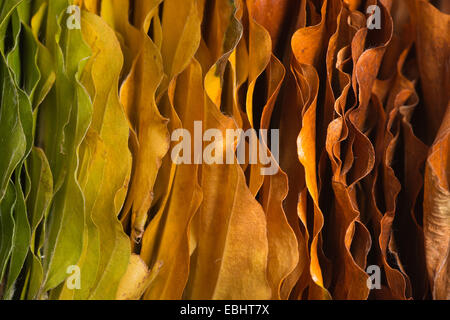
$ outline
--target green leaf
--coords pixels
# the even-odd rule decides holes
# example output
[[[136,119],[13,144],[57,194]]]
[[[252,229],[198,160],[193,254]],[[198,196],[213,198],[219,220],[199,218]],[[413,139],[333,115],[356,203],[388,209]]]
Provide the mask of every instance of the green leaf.
[[[21,168],[16,170],[15,189],[17,197],[17,201],[14,210],[14,223],[15,227],[13,240],[13,244],[10,261],[5,294],[5,299],[12,299],[14,292],[14,284],[18,277],[21,271],[27,256],[30,244],[31,233],[26,210],[25,200],[20,181],[21,172]]]
[[[39,296],[62,283],[68,275],[66,271],[68,266],[77,264],[83,248],[83,237],[85,225],[85,200],[77,179],[78,163],[78,151],[91,120],[92,104],[86,91],[79,81],[79,77],[90,54],[90,50],[83,40],[80,29],[68,30],[65,21],[67,17],[66,10],[71,1],[53,0],[47,2],[48,7],[45,44],[51,55],[56,77],[54,86],[39,107],[38,124],[40,128],[37,133],[41,145],[49,162],[54,180],[54,195],[46,226],[43,266],[44,270],[44,283],[41,288]]]
[[[8,260],[11,254],[15,228],[13,216],[13,211],[16,201],[16,195],[14,185],[9,181],[4,198],[0,205],[0,231],[1,229],[0,238],[0,279],[2,279],[6,270]]]

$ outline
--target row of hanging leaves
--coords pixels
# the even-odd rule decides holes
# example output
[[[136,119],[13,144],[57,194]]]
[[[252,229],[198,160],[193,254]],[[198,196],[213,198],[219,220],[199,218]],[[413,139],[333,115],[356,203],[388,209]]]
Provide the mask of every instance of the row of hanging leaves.
[[[0,82],[0,298],[9,299],[450,299],[450,9],[447,1],[395,0],[0,0]],[[176,164],[172,158],[177,145],[169,136],[180,127],[194,133],[194,122],[201,121],[204,129],[280,129],[278,173],[264,177],[261,164]],[[381,269],[381,287],[370,291],[366,269],[373,264]],[[380,28],[367,28],[370,5],[379,7]],[[73,265],[81,269],[79,289],[65,285]],[[266,140],[258,143],[272,159]]]

